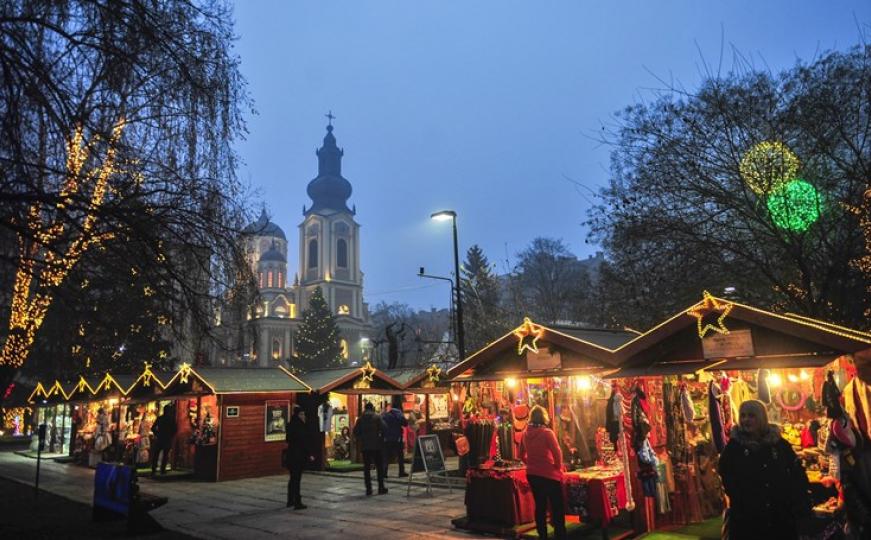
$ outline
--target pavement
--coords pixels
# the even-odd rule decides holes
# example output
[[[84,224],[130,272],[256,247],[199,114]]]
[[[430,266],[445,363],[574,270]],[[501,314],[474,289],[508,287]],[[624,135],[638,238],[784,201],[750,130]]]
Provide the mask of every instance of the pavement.
[[[332,538],[342,534],[350,538],[470,538],[474,535],[452,528],[451,520],[465,514],[464,489],[434,488],[431,497],[421,486],[413,486],[410,498],[406,496],[406,479],[397,479],[395,465],[390,468],[386,495],[365,496],[361,472],[344,474],[304,473],[302,480],[303,501],[309,508],[305,510],[293,510],[285,508],[287,477],[283,475],[215,483],[187,481],[164,482],[140,478],[141,492],[167,497],[168,503],[150,513],[165,529],[201,538],[214,538],[235,540],[282,537],[303,539]],[[93,470],[82,466],[45,460],[41,464],[40,489],[90,506],[93,490]],[[34,483],[36,460],[9,452],[0,452],[0,476],[30,486]]]

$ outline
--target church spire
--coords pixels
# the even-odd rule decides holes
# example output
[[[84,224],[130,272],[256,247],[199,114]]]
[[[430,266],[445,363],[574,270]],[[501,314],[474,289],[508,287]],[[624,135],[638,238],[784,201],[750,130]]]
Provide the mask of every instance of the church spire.
[[[316,151],[318,159],[318,176],[310,182],[307,188],[307,192],[314,204],[308,209],[304,209],[304,214],[321,211],[326,209],[354,213],[347,206],[347,202],[352,192],[351,184],[341,175],[341,162],[343,155],[343,150],[337,146],[336,138],[333,134],[332,120],[336,117],[330,112],[326,115],[329,121],[327,128],[327,133],[323,140],[323,146]]]

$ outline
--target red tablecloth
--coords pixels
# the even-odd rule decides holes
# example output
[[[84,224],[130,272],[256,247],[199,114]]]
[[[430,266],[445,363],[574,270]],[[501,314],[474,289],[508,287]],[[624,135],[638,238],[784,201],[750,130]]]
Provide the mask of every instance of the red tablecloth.
[[[467,471],[467,487],[465,500],[467,511],[467,517],[470,522],[483,522],[497,526],[509,528],[517,525],[534,521],[534,501],[531,489],[527,481],[525,469],[506,470],[497,468],[487,469],[475,469]]]
[[[564,477],[564,483],[566,494],[567,514],[580,516],[582,521],[600,521],[604,527],[618,514],[620,509],[624,508],[627,502],[624,475],[619,472],[615,472],[611,470],[590,469],[566,473]]]

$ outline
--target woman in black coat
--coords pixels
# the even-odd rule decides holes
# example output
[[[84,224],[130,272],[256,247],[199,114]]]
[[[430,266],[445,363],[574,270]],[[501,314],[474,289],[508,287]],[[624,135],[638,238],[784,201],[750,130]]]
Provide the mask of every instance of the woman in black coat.
[[[301,502],[301,476],[307,462],[313,459],[308,450],[308,442],[305,425],[306,419],[305,411],[301,407],[295,406],[290,421],[286,427],[286,440],[288,444],[287,457],[287,465],[289,472],[287,506],[298,510],[308,508]]]
[[[807,476],[790,445],[781,435],[778,427],[768,423],[766,408],[760,401],[750,400],[741,404],[738,426],[733,427],[731,437],[720,458],[719,470],[729,502],[728,525],[729,539],[797,539],[802,522],[807,524],[811,516],[811,503]]]

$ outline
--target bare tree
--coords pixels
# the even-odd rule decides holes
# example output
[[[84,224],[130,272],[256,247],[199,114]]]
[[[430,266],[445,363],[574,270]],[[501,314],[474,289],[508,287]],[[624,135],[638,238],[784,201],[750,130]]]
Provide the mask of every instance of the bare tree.
[[[0,275],[15,276],[2,282],[3,322],[7,329],[0,361],[7,377],[26,362],[55,301],[99,294],[88,285],[110,275],[119,282],[135,283],[138,295],[165,309],[148,314],[161,319],[162,332],[195,338],[188,348],[195,355],[212,311],[211,303],[232,280],[247,278],[236,238],[245,218],[245,191],[234,176],[236,159],[230,143],[244,132],[239,108],[248,103],[237,60],[231,55],[232,29],[229,9],[223,2],[207,0],[5,1],[0,7],[0,163]],[[117,342],[141,339],[128,330]],[[109,326],[112,335],[125,330]]]
[[[704,288],[736,287],[740,298],[759,305],[867,328],[871,295],[867,288],[869,272],[861,272],[861,260],[867,253],[859,218],[869,203],[862,199],[871,175],[871,47],[858,47],[846,52],[833,52],[777,75],[755,71],[739,61],[731,74],[708,78],[695,93],[670,87],[650,103],[635,104],[624,110],[602,140],[613,145],[611,184],[601,192],[601,202],[588,213],[591,238],[605,245],[610,261],[610,298],[615,306],[648,306],[636,313],[635,322],[642,325],[695,301]],[[788,197],[782,186],[801,178],[814,196],[801,200]],[[756,162],[756,155],[761,153],[764,171],[746,164]],[[804,211],[813,218],[797,223],[782,219],[797,220]],[[759,185],[750,180],[761,174],[766,180]]]

